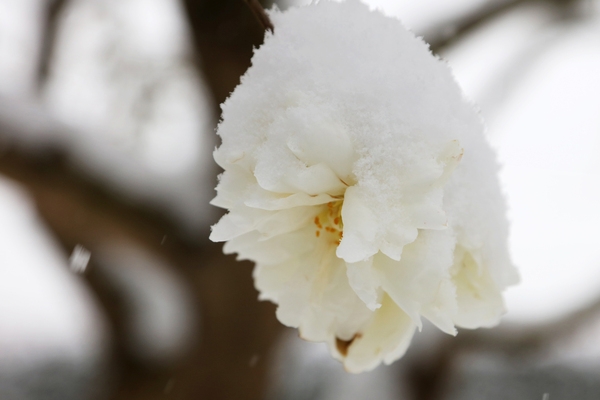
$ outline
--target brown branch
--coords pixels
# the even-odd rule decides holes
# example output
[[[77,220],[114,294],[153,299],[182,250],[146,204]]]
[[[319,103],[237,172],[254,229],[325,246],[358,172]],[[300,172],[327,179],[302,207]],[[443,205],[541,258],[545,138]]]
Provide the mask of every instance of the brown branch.
[[[263,28],[267,31],[274,32],[274,27],[269,17],[260,3],[256,0],[244,0],[255,16]]]
[[[260,46],[264,39],[265,29],[257,23],[255,17],[247,5],[242,0],[184,0],[186,13],[195,45],[199,70],[214,95],[215,115],[218,116],[220,112],[217,105],[223,102],[240,82],[240,78],[250,65],[253,49]]]
[[[116,351],[115,366],[110,368],[111,373],[120,374],[114,379],[118,384],[113,399],[142,400],[164,399],[164,386],[171,380],[175,380],[174,397],[181,398],[186,393],[195,398],[239,398],[258,400],[262,398],[267,375],[267,363],[260,363],[253,367],[248,364],[255,354],[266,357],[281,328],[275,317],[274,305],[256,300],[257,294],[252,284],[251,263],[238,263],[233,256],[224,256],[220,245],[208,241],[206,236],[187,237],[169,217],[142,204],[133,204],[116,195],[111,189],[75,169],[58,143],[37,147],[15,142],[15,136],[35,128],[40,132],[60,129],[49,121],[42,121],[35,127],[27,125],[20,126],[0,115],[0,144],[5,144],[0,153],[0,174],[18,182],[34,200],[39,214],[68,254],[77,243],[92,250],[92,267],[87,276],[109,315],[119,315],[119,304],[115,300],[115,290],[109,287],[103,290],[94,272],[95,249],[107,242],[131,242],[166,261],[191,287],[196,309],[201,309],[202,331],[193,348],[182,363],[164,371],[149,371],[127,360],[122,352]],[[117,343],[125,339],[117,337],[122,329],[115,329]]]
[[[265,360],[282,326],[276,321],[274,305],[257,301],[257,294],[252,283],[250,263],[238,263],[234,257],[223,255],[220,244],[208,242],[201,238],[191,242],[180,237],[168,221],[101,191],[94,183],[82,179],[66,165],[61,157],[44,158],[12,150],[0,156],[0,174],[7,176],[24,186],[35,201],[39,214],[63,245],[67,253],[78,243],[92,250],[92,263],[97,247],[108,241],[127,242],[131,241],[166,260],[190,287],[194,297],[194,306],[201,311],[202,330],[193,347],[182,363],[164,370],[150,370],[128,359],[119,346],[110,370],[118,383],[112,400],[159,400],[165,397],[163,390],[168,381],[175,380],[174,398],[224,398],[258,400],[262,398],[267,380],[268,365],[262,362],[252,368],[249,361],[257,354]],[[115,290],[110,288],[101,289],[92,265],[91,274],[87,274],[103,305],[116,323],[123,310],[119,310],[120,304],[115,302]],[[125,338],[117,336],[123,331],[117,325],[115,343],[124,343]]]
[[[63,201],[89,205],[87,211],[111,216],[121,227],[144,241],[159,242],[165,234],[169,236],[169,242],[183,252],[187,249],[207,246],[208,240],[205,235],[192,238],[176,219],[163,210],[146,203],[142,200],[134,201],[122,195],[107,183],[75,167],[71,161],[71,151],[67,142],[70,138],[78,136],[76,132],[70,132],[68,128],[54,120],[38,103],[11,99],[0,98],[0,142],[4,151],[0,153],[0,173],[21,183],[35,195],[40,191],[44,193],[44,198],[56,196]],[[54,218],[59,209],[54,209],[43,216],[48,220]],[[71,219],[67,217],[66,224]],[[60,218],[56,223],[61,224]]]

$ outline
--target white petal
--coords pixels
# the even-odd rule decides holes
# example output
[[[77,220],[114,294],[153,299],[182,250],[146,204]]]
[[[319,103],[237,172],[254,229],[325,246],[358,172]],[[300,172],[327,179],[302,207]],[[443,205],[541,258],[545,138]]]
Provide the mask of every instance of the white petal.
[[[485,266],[477,264],[471,253],[458,245],[455,256],[455,264],[453,268],[453,281],[456,286],[457,299],[458,305],[458,313],[455,319],[456,326],[472,329],[482,327],[490,327],[496,325],[505,311],[503,300],[501,293],[490,276],[489,272]]]
[[[323,163],[318,164],[302,168],[296,171],[292,171],[285,177],[285,181],[292,187],[294,192],[300,192],[315,196],[316,195],[325,193],[333,196],[343,194],[346,189],[346,185],[337,177],[330,167]]]
[[[216,188],[217,196],[209,203],[215,206],[223,208],[231,208],[242,201],[248,188],[253,185],[256,185],[256,180],[250,172],[238,166],[232,166],[219,176],[219,182]]]
[[[438,295],[443,294],[445,299],[454,301],[453,297],[448,299],[446,290],[441,284],[449,279],[449,270],[453,261],[454,238],[449,231],[434,231],[422,230],[415,242],[405,246],[401,261],[395,261],[380,253],[374,257],[374,268],[380,271],[382,287],[388,294],[413,320],[416,325],[421,327],[420,316],[425,306],[436,304],[439,300]],[[447,310],[453,310],[452,306],[448,306]],[[449,330],[447,325],[442,329]]]
[[[341,195],[347,186],[340,180],[332,169],[326,163],[320,163],[313,165],[308,165],[295,156],[284,141],[284,133],[280,133],[270,138],[261,148],[254,172],[257,182],[263,189],[278,193],[294,193],[299,192],[314,195],[326,193],[333,195]]]
[[[375,313],[369,325],[363,331],[358,333],[346,349],[347,355],[340,354],[340,341],[329,346],[337,350],[336,358],[341,358],[347,371],[355,373],[371,370],[382,362],[389,364],[401,357],[406,351],[412,339],[415,330],[415,326],[410,317],[399,308],[388,296],[384,296],[381,307]]]
[[[351,287],[358,296],[366,305],[369,309],[373,311],[381,307],[380,299],[380,292],[378,289],[380,285],[376,270],[372,269],[373,260],[373,256],[367,260],[354,263],[346,263],[348,280]]]
[[[309,195],[305,193],[300,193],[286,194],[270,192],[263,189],[256,185],[249,190],[247,197],[244,201],[244,204],[250,207],[266,210],[278,210],[291,208],[301,206],[310,206],[324,204],[337,200],[337,199],[327,194],[321,194],[314,196]]]
[[[342,211],[342,220],[344,224],[343,238],[337,250],[337,256],[345,260],[346,262],[353,263],[365,260],[377,253],[378,249],[376,242],[376,236],[378,232],[378,227],[377,220],[374,213],[363,203],[360,193],[360,189],[355,186],[346,189]]]
[[[445,279],[440,282],[440,285],[438,291],[433,302],[423,305],[421,309],[421,314],[444,332],[452,335],[456,335],[457,331],[454,325],[454,319],[457,313],[457,304],[455,287],[449,279]]]
[[[212,231],[209,239],[215,242],[226,241],[256,229],[261,222],[271,217],[273,212],[248,207],[242,204],[230,209],[230,212],[222,217],[219,222],[211,227]]]
[[[387,230],[383,239],[380,244],[380,249],[382,253],[394,260],[399,261],[401,258],[404,247],[406,245],[413,242],[417,237],[418,233],[417,229],[413,227],[408,227],[400,221],[395,223],[391,223]]]
[[[256,230],[261,233],[261,238],[264,240],[279,235],[295,231],[308,225],[319,211],[319,207],[296,207],[294,208],[287,209],[271,212],[270,216],[261,220],[257,225]]]
[[[414,279],[415,271],[408,268],[403,268],[403,265],[398,261],[393,260],[382,254],[378,254],[374,259],[374,265],[380,273],[381,277],[381,287],[387,294],[412,320],[415,325],[420,329],[422,328],[422,323],[420,315],[420,304],[412,297],[411,288],[411,281]]]
[[[356,331],[370,317],[371,313],[351,289],[346,276],[345,263],[337,258],[332,248],[322,248],[299,259],[302,265],[288,282],[284,289],[278,297],[279,306],[277,312],[278,319],[283,323],[289,326],[298,327],[301,335],[304,339],[314,341],[324,341],[331,337],[335,332],[346,335]]]
[[[236,206],[217,223],[212,228],[210,239],[216,242],[229,240],[253,230],[257,230],[262,233],[262,238],[267,238],[296,230],[308,224],[311,219],[319,212],[319,208],[315,207],[300,207],[288,208],[276,211],[270,211],[246,206],[242,204]]]
[[[261,240],[261,235],[255,231],[244,234],[229,241],[224,246],[224,254],[238,253],[238,260],[251,260],[259,263],[272,264],[281,263],[290,259],[302,257],[306,254],[314,251],[316,243],[312,240],[306,240],[307,234],[312,233],[312,229],[304,231],[302,230],[290,233],[276,236],[267,240]]]
[[[322,106],[311,104],[303,104],[303,106],[287,109],[287,121],[291,135],[287,143],[293,154],[309,166],[325,162],[340,179],[348,179],[352,172],[352,166],[356,156],[352,142],[345,127],[329,113],[324,111]]]
[[[271,265],[265,264],[257,265],[252,273],[255,281],[255,285],[259,293],[259,300],[268,300],[278,303],[282,294],[292,282],[290,282],[297,272],[298,268],[302,268],[303,264],[297,259],[289,259],[285,262]]]
[[[312,340],[319,341],[326,337],[331,324],[331,315],[327,315],[326,310],[322,309],[316,314],[322,316],[322,321],[314,326],[306,326],[305,320],[309,318],[316,318],[311,313],[311,308],[319,305],[318,299],[314,298],[316,290],[314,286],[319,284],[319,273],[323,268],[323,255],[318,250],[312,253],[292,261],[300,266],[288,284],[280,291],[281,295],[277,299],[278,303],[277,318],[284,324],[293,327],[297,327],[304,326],[300,334],[308,340]],[[327,282],[325,281],[319,286],[325,286]],[[308,333],[302,333],[303,329]]]

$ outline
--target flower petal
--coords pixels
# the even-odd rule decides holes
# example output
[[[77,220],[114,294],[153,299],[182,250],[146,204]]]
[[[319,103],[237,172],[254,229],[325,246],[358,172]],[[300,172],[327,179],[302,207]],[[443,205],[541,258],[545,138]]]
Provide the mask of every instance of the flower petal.
[[[420,317],[424,309],[433,308],[440,300],[440,296],[451,303],[445,306],[445,311],[452,312],[454,300],[445,287],[444,281],[448,281],[450,277],[448,271],[453,261],[454,238],[450,231],[436,231],[422,230],[414,242],[406,246],[400,261],[393,260],[381,253],[375,256],[374,267],[380,271],[382,287],[388,294],[413,320],[420,329],[422,327]],[[440,329],[453,334],[455,329],[435,316],[435,312],[428,313],[434,317],[433,323],[439,322]]]
[[[295,231],[307,225],[314,217],[318,212],[319,208],[303,206],[305,207],[297,207],[275,211],[270,213],[271,215],[261,220],[256,226],[256,230],[261,233],[261,238],[262,240],[283,234]]]
[[[278,210],[291,208],[301,206],[308,206],[324,204],[338,199],[327,194],[311,195],[304,193],[300,193],[286,194],[270,192],[263,189],[256,185],[250,189],[244,202],[244,204],[250,207],[266,210]]]
[[[413,242],[417,238],[418,230],[414,227],[408,227],[402,222],[390,223],[387,229],[384,238],[380,241],[379,248],[382,253],[394,260],[399,261],[401,258],[404,247],[408,244]]]
[[[401,357],[406,351],[414,335],[415,325],[407,314],[395,304],[389,296],[383,296],[382,305],[375,313],[371,321],[362,332],[356,334],[347,349],[347,355],[340,354],[338,346],[330,344],[331,349],[335,347],[337,351],[333,352],[334,357],[341,359],[348,372],[356,373],[371,370],[382,362],[389,364]]]
[[[253,184],[256,185],[256,180],[252,174],[252,173],[240,167],[234,165],[228,168],[227,172],[219,175],[219,182],[216,188],[217,194],[215,198],[209,203],[215,206],[223,208],[232,208],[241,202],[244,197],[245,193]]]
[[[380,285],[376,270],[372,269],[373,257],[369,258],[369,259],[355,263],[346,263],[348,280],[351,287],[358,296],[366,305],[370,310],[374,311],[381,306],[380,300],[381,294],[378,289]]]
[[[310,166],[304,167],[296,171],[292,171],[284,177],[285,181],[293,188],[293,192],[300,192],[315,196],[324,193],[334,196],[343,194],[347,187],[324,162]]]
[[[505,310],[503,299],[500,291],[494,282],[488,270],[482,265],[478,265],[471,253],[461,246],[457,246],[455,257],[455,263],[452,269],[452,280],[456,286],[456,290],[458,306],[458,313],[454,319],[457,326],[472,329],[482,327],[491,327],[497,325]]]
[[[347,187],[329,166],[323,162],[312,165],[308,165],[298,158],[286,144],[286,131],[271,135],[270,140],[261,146],[254,172],[257,182],[263,189],[278,193],[305,193],[309,195],[316,195],[326,193],[332,195],[341,195]]]
[[[344,125],[339,122],[342,118],[334,119],[331,110],[316,104],[301,104],[303,105],[288,109],[286,122],[291,136],[287,143],[293,154],[309,166],[323,163],[330,167],[337,177],[350,184],[350,178],[354,161],[357,157],[353,144]]]
[[[303,257],[307,253],[314,251],[316,243],[311,240],[306,240],[307,233],[304,229],[290,233],[276,236],[267,240],[261,240],[261,235],[255,231],[244,234],[228,241],[223,248],[225,254],[238,253],[238,260],[250,260],[255,261],[259,264],[272,264],[286,262],[293,258]]]
[[[378,247],[376,241],[376,236],[378,232],[378,225],[374,213],[363,203],[359,188],[355,186],[347,189],[345,195],[342,210],[342,219],[344,226],[343,237],[336,251],[337,256],[350,263],[360,262],[366,260],[378,252]]]
[[[423,305],[421,309],[421,314],[444,332],[452,335],[456,335],[457,331],[454,325],[454,317],[457,313],[457,309],[456,290],[450,279],[443,279],[440,283],[439,287],[433,302]]]
[[[238,206],[231,209],[229,213],[223,216],[216,224],[211,227],[212,230],[209,239],[215,242],[220,242],[229,240],[249,232],[255,229],[261,220],[269,217],[271,213],[267,211],[255,209],[243,206]]]

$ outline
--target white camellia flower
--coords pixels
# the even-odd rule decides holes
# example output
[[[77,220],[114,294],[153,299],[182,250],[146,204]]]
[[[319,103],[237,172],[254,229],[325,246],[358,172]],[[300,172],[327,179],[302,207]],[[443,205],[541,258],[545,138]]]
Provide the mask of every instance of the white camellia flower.
[[[283,324],[298,328],[303,339],[328,343],[331,353],[351,372],[370,370],[382,362],[390,363],[402,356],[423,316],[445,332],[455,334],[455,326],[473,328],[496,325],[504,311],[501,290],[519,280],[507,253],[507,227],[504,202],[498,185],[496,157],[483,136],[484,127],[473,106],[464,99],[447,66],[431,54],[426,44],[399,23],[357,1],[338,3],[323,1],[309,6],[270,14],[276,30],[254,54],[252,65],[230,98],[223,105],[223,119],[218,128],[223,143],[215,152],[215,159],[224,170],[212,204],[230,210],[212,230],[212,241],[227,241],[224,251],[255,262],[254,278],[261,298],[278,304],[277,317]]]

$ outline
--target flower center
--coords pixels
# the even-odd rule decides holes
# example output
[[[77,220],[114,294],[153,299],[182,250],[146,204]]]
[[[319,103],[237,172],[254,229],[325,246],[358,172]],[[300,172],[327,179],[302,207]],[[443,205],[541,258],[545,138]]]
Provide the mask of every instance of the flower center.
[[[338,200],[340,201],[329,202],[315,218],[314,223],[317,228],[315,232],[316,237],[322,237],[332,241],[332,244],[339,245],[343,235],[343,224],[341,214],[343,200]]]

